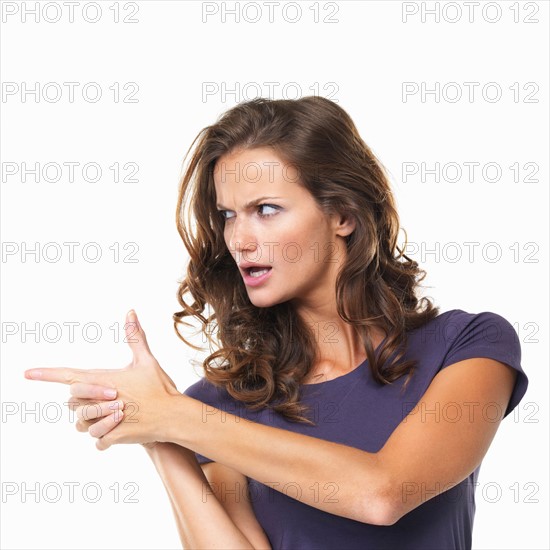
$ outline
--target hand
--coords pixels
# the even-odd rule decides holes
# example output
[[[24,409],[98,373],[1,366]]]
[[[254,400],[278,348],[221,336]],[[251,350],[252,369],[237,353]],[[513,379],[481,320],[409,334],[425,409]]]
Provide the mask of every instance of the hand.
[[[122,411],[124,404],[122,400],[108,401],[101,400],[110,397],[116,397],[117,394],[116,389],[95,385],[79,383],[75,383],[70,386],[71,396],[67,404],[70,410],[77,411],[78,417],[76,424],[76,429],[80,432],[86,432],[95,437],[101,437],[113,429],[122,418],[123,414]],[[157,445],[157,442],[141,444],[147,449],[151,449]]]
[[[124,403],[124,412],[121,418],[114,419],[121,414],[116,411],[101,420],[87,426],[98,439],[95,446],[101,451],[116,443],[152,443],[163,440],[166,427],[171,420],[166,413],[171,398],[181,395],[172,380],[163,370],[150,351],[145,334],[133,310],[127,316],[125,327],[128,342],[133,354],[133,361],[126,367],[118,370],[102,369],[83,370],[70,368],[52,368],[32,369],[25,371],[25,378],[71,384],[71,392],[76,399],[89,399],[93,391],[102,392],[104,387],[116,389],[118,398]],[[90,422],[84,418],[85,408],[89,403],[75,407],[79,419]],[[108,409],[102,408],[103,413],[107,413]],[[117,426],[112,425],[118,420]]]
[[[97,395],[96,399],[103,395],[108,388],[97,386],[76,383],[71,385],[71,390],[72,396],[69,400],[68,405],[70,409],[77,412],[78,418],[76,424],[76,429],[81,432],[87,432],[94,437],[101,437],[112,430],[124,416],[122,411],[124,404],[122,400],[110,401],[97,401],[91,398]],[[75,398],[72,389],[79,386],[79,394],[90,398]],[[149,450],[155,447],[158,442],[141,443],[141,445]]]
[[[71,397],[67,404],[69,409],[77,413],[77,421],[75,425],[76,429],[80,432],[86,432],[95,437],[100,437],[107,433],[114,428],[123,417],[123,412],[124,404],[122,400],[108,401],[98,401],[104,393],[107,388],[96,386],[76,383],[71,385]],[[79,397],[75,397],[78,392]]]

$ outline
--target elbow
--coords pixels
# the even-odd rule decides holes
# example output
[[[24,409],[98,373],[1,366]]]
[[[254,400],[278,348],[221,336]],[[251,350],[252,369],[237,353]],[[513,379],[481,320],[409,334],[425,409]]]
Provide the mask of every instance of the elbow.
[[[361,496],[360,511],[361,521],[372,525],[383,526],[389,526],[393,525],[407,513],[396,484],[391,480],[382,475],[378,477],[379,483],[375,490],[371,489]]]
[[[403,515],[393,499],[389,499],[379,503],[379,512],[377,517],[375,518],[377,522],[376,525],[383,526],[391,526],[395,524]]]
[[[368,509],[363,515],[363,522],[373,525],[380,526],[390,526],[395,524],[402,516],[397,507],[393,499],[381,497],[372,502]]]

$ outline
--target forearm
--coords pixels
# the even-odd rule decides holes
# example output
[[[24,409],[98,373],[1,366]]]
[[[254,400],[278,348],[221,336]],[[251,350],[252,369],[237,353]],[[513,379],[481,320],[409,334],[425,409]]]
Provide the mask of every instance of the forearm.
[[[179,537],[184,547],[187,545],[186,541],[187,537],[185,532],[182,527],[179,517],[177,506],[172,495],[172,492],[160,473],[158,468],[156,464],[154,464],[162,480],[168,496],[172,510],[178,532]],[[155,463],[155,456],[152,450],[148,448],[146,448],[147,453]]]
[[[231,519],[215,495],[204,489],[209,487],[208,481],[195,457],[184,456],[187,450],[171,443],[159,444],[147,450],[162,480],[168,494],[176,520],[180,538],[184,548],[201,548],[254,549],[251,544]]]
[[[187,536],[182,526],[179,516],[178,508],[173,496],[173,492],[170,487],[167,480],[163,477],[162,472],[158,463],[161,459],[159,456],[158,449],[160,445],[173,445],[170,443],[157,443],[155,449],[144,447],[147,453],[153,462],[166,490],[171,506],[173,514],[175,519],[178,532],[182,545],[187,546]]]
[[[375,453],[369,453],[344,445],[253,422],[209,406],[182,394],[171,400],[167,413],[170,419],[164,435],[166,439],[210,458],[285,494],[284,487],[294,487],[287,495],[309,505],[329,513],[367,523],[380,524],[387,515],[385,496],[388,484]],[[184,418],[184,424],[173,419]],[[294,489],[298,484],[299,490]]]

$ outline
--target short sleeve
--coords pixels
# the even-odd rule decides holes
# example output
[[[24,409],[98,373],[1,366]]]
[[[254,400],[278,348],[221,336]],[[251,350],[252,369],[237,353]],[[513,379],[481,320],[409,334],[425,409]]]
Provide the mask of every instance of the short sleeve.
[[[200,401],[205,403],[212,404],[213,395],[212,388],[208,385],[204,379],[202,379],[188,387],[183,393],[183,394]],[[204,456],[198,453],[195,453],[197,460],[200,465],[210,462],[214,462],[209,458]]]
[[[514,328],[504,317],[492,312],[483,312],[475,314],[465,312],[457,309],[446,321],[443,330],[447,352],[443,360],[442,369],[450,365],[469,358],[482,357],[490,358],[502,362],[517,371],[516,381],[504,417],[508,415],[519,403],[525,394],[528,386],[528,379],[521,366],[521,348],[520,341]]]

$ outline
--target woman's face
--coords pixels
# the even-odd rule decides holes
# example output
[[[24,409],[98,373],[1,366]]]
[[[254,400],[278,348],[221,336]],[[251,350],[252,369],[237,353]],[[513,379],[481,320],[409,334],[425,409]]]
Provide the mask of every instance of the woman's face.
[[[221,157],[216,164],[213,176],[216,190],[217,208],[224,219],[224,240],[240,270],[251,302],[258,307],[267,307],[290,300],[311,307],[329,303],[334,300],[336,275],[345,258],[346,249],[344,237],[353,231],[354,224],[337,216],[328,217],[320,210],[311,194],[298,183],[299,171],[285,163],[269,147],[237,151]],[[268,268],[267,273],[256,276],[248,270],[251,265]]]

